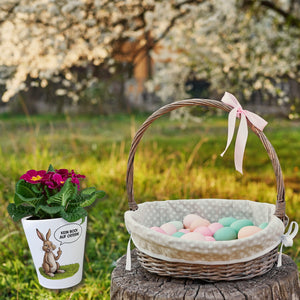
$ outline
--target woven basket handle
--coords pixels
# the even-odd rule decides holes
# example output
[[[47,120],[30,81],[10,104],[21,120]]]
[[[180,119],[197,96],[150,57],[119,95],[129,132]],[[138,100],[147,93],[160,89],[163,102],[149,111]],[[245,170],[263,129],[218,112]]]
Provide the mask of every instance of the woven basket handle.
[[[169,112],[182,107],[191,106],[205,106],[219,108],[227,112],[231,112],[232,107],[220,101],[203,99],[191,99],[189,100],[184,100],[173,102],[162,107],[149,116],[136,133],[136,134],[133,140],[129,154],[126,178],[126,184],[128,197],[128,201],[130,210],[137,210],[138,207],[134,199],[133,181],[134,167],[134,159],[137,148],[138,145],[148,127],[157,119],[161,116]],[[276,153],[273,147],[263,132],[257,128],[247,120],[248,127],[259,137],[267,152],[272,163],[276,178],[277,190],[277,196],[275,216],[276,216],[285,222],[285,191],[282,173],[279,161]]]

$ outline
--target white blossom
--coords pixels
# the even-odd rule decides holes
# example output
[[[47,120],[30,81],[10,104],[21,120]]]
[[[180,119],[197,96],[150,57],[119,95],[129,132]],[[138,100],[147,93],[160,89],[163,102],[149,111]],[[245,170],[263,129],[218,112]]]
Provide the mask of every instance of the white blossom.
[[[39,80],[41,87],[46,87],[50,82],[61,83],[67,95],[71,95],[77,102],[79,89],[93,86],[98,79],[93,75],[89,75],[91,69],[103,65],[112,72],[116,71],[114,64],[122,49],[122,43],[129,42],[136,46],[127,55],[133,63],[139,49],[150,47],[152,60],[155,61],[153,79],[145,84],[150,90],[165,100],[188,97],[189,87],[185,83],[192,77],[210,82],[212,91],[221,92],[227,90],[233,93],[242,93],[248,98],[254,90],[263,90],[272,95],[279,97],[283,102],[287,102],[286,93],[280,84],[283,78],[292,78],[299,81],[300,42],[299,35],[299,27],[287,25],[283,16],[269,8],[259,13],[259,0],[255,2],[253,9],[257,8],[258,14],[252,13],[252,9],[242,8],[241,1],[233,0],[222,1],[216,0],[179,1],[139,0],[121,0],[117,1],[99,0],[7,0],[1,2],[0,11],[0,83],[5,83],[6,90],[2,97],[2,101],[7,101],[17,93],[25,88],[28,77]],[[275,4],[287,11],[293,1],[295,10],[291,12],[300,19],[299,5],[294,1],[284,0],[276,0]],[[85,68],[85,81],[72,69]]]

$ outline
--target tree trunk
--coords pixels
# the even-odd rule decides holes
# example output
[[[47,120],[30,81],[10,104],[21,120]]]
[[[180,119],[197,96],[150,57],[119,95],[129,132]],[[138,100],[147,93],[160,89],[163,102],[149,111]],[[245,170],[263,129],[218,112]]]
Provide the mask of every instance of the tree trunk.
[[[231,300],[243,299],[264,300],[272,299],[285,300],[299,300],[300,294],[298,271],[297,266],[290,257],[283,254],[282,267],[278,268],[274,265],[273,269],[264,275],[247,280],[241,280],[226,282],[226,281],[210,283],[198,280],[182,279],[177,279],[169,277],[163,277],[150,273],[141,267],[137,260],[135,250],[132,251],[132,271],[125,271],[126,257],[124,256],[118,260],[116,268],[113,270],[111,280],[111,300],[129,300],[133,299],[156,300],[170,299],[174,300],[181,299],[207,299],[222,300],[226,299]]]

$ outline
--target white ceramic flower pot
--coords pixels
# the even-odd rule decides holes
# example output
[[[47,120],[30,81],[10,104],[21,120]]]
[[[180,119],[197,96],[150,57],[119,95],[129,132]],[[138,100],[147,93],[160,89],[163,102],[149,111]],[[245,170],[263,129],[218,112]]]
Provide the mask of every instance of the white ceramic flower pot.
[[[70,223],[61,218],[41,220],[31,220],[30,217],[22,218],[22,223],[31,253],[36,270],[39,282],[43,287],[51,289],[60,289],[72,287],[80,283],[82,279],[84,254],[87,223],[87,216],[82,224],[81,218],[77,222]]]

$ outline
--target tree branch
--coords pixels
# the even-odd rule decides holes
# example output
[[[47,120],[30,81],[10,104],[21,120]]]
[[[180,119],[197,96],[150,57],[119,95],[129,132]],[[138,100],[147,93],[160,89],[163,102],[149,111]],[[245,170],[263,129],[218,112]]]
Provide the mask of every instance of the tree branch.
[[[296,16],[291,13],[291,7],[288,12],[284,10],[273,2],[266,0],[257,1],[255,0],[247,0],[244,2],[245,6],[249,5],[255,5],[253,4],[257,3],[262,7],[269,9],[277,13],[283,17],[286,21],[286,23],[292,26],[300,28],[300,19]]]
[[[5,17],[1,19],[0,20],[0,25],[6,21],[7,21],[11,14],[12,15],[14,11],[14,9],[18,6],[18,2],[14,3],[11,7],[10,6],[7,10],[2,7],[0,8],[1,10],[2,11],[6,13]]]
[[[140,57],[140,60],[144,58],[149,52],[151,50],[155,47],[155,45],[165,37],[174,26],[177,20],[183,17],[190,12],[190,8],[180,12],[171,19],[168,25],[160,35],[160,36],[155,39],[152,40],[147,38],[147,43],[144,45],[135,50],[135,54],[133,55],[134,59],[137,57],[140,52],[146,50],[144,56]],[[207,0],[196,0],[198,1],[192,0],[185,0],[173,6],[176,10],[180,11],[180,10],[183,5],[190,4],[198,5],[206,1]],[[150,37],[152,33],[146,32],[143,34]],[[127,53],[123,53],[123,55],[126,54]],[[134,63],[138,63],[137,61]]]

